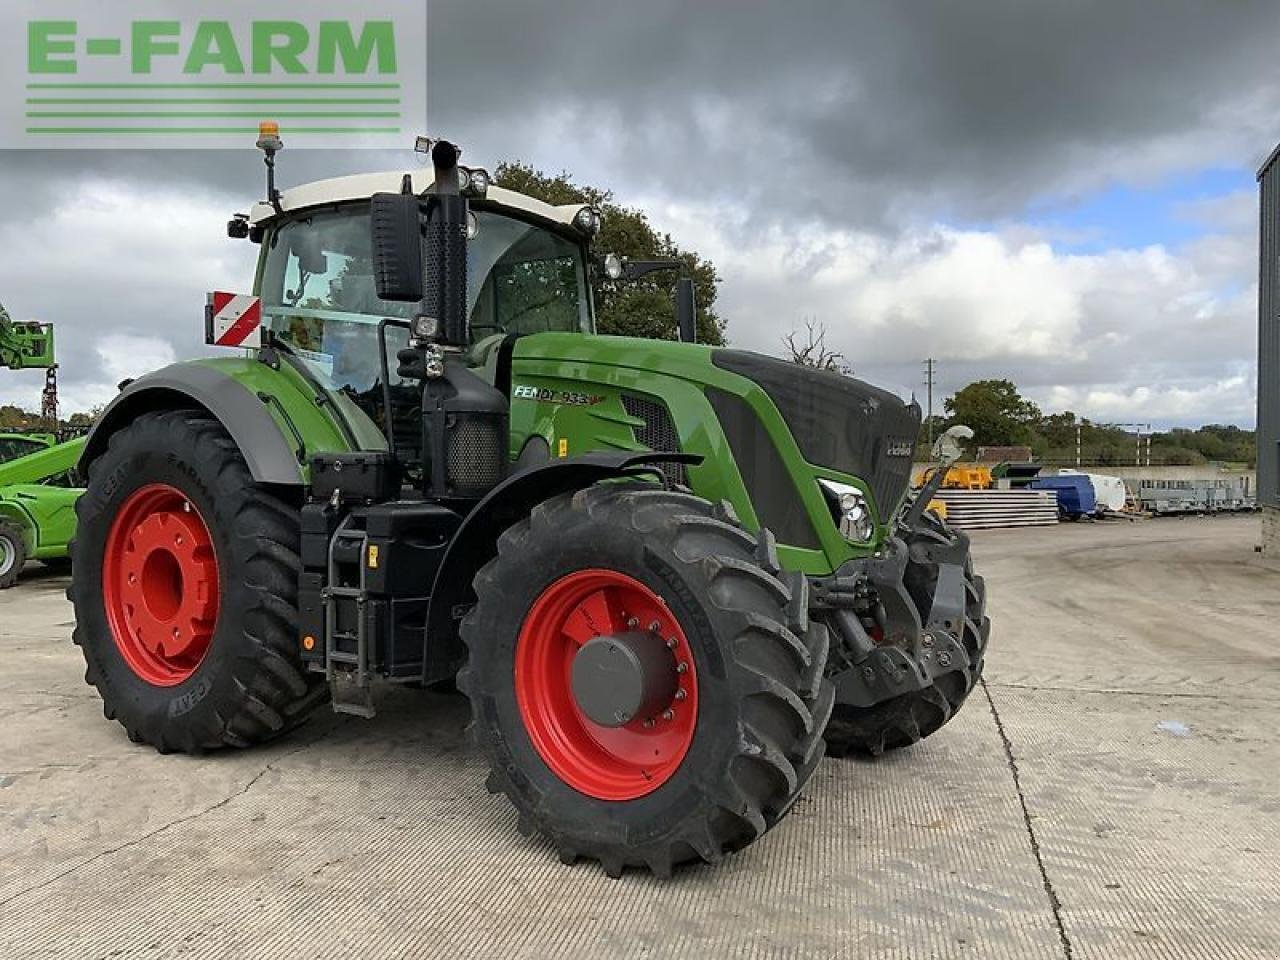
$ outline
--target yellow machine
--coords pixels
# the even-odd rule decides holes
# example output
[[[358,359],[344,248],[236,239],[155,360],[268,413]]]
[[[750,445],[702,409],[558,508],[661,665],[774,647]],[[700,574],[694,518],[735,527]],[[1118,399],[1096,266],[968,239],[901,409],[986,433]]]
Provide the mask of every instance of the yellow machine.
[[[949,468],[940,487],[944,489],[981,490],[991,489],[994,485],[991,466],[984,464],[955,464]],[[913,485],[919,487],[930,481],[937,467],[929,467],[918,473]]]

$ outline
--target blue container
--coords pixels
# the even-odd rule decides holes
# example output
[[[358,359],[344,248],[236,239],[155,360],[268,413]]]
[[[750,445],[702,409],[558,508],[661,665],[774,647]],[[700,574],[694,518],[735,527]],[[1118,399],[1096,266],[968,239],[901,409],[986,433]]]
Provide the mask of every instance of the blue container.
[[[1083,475],[1059,475],[1036,478],[1030,485],[1032,489],[1051,490],[1056,493],[1060,513],[1068,517],[1077,518],[1083,516],[1090,516],[1096,513],[1096,499],[1092,483],[1088,477]]]

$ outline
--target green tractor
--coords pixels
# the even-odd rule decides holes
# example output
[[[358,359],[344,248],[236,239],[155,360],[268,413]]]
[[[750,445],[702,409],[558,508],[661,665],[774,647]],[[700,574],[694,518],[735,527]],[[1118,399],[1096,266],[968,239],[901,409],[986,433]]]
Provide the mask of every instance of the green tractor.
[[[74,504],[81,491],[74,487],[74,469],[83,449],[83,441],[59,444],[55,435],[35,432],[0,433],[0,590],[14,585],[27,559],[38,559],[48,567],[63,568],[69,564],[68,549],[75,530]],[[52,369],[54,365],[53,327],[47,324],[14,322],[0,304],[0,369]]]
[[[75,485],[75,469],[84,447],[83,438],[62,443],[26,435],[0,435],[0,590],[13,586],[28,558],[38,560],[45,566],[61,571],[69,568],[69,549],[76,527],[75,502],[83,491]],[[21,454],[5,459],[5,451]]]
[[[595,859],[614,877],[631,865],[666,875],[681,861],[716,861],[754,841],[786,815],[825,751],[878,753],[928,737],[950,719],[980,676],[988,632],[982,579],[972,574],[967,541],[906,496],[921,411],[868,384],[744,351],[597,335],[590,291],[593,270],[621,276],[627,265],[591,254],[601,215],[589,205],[554,206],[495,186],[483,169],[462,167],[451,143],[426,141],[432,167],[275,189],[276,131],[263,127],[268,199],[229,222],[228,233],[262,245],[253,295],[212,294],[205,316],[209,342],[252,346],[240,355],[175,364],[127,384],[88,437],[71,596],[89,681],[132,739],[168,753],[250,746],[290,730],[327,699],[336,711],[371,717],[381,685],[456,686],[470,699],[474,737],[490,768],[487,786],[516,806],[522,831],[546,835],[564,860]]]

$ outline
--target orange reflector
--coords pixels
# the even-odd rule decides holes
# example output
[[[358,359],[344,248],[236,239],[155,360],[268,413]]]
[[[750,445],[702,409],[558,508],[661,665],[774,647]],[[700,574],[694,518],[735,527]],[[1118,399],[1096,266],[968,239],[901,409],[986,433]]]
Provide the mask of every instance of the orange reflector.
[[[269,136],[275,137],[279,135],[279,123],[275,121],[264,120],[259,123],[259,134],[264,137]]]
[[[310,651],[314,649],[316,642],[315,636],[310,635],[305,635],[302,641],[303,648],[308,651]]]

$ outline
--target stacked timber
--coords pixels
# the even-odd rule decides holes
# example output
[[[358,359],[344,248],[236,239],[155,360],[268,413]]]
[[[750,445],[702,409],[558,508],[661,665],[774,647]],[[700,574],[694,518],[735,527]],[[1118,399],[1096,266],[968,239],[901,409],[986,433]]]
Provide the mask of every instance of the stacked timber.
[[[945,489],[937,493],[936,498],[946,503],[948,524],[957,528],[971,529],[1054,525],[1058,522],[1058,502],[1055,492],[1048,490],[1016,489],[963,490]]]

